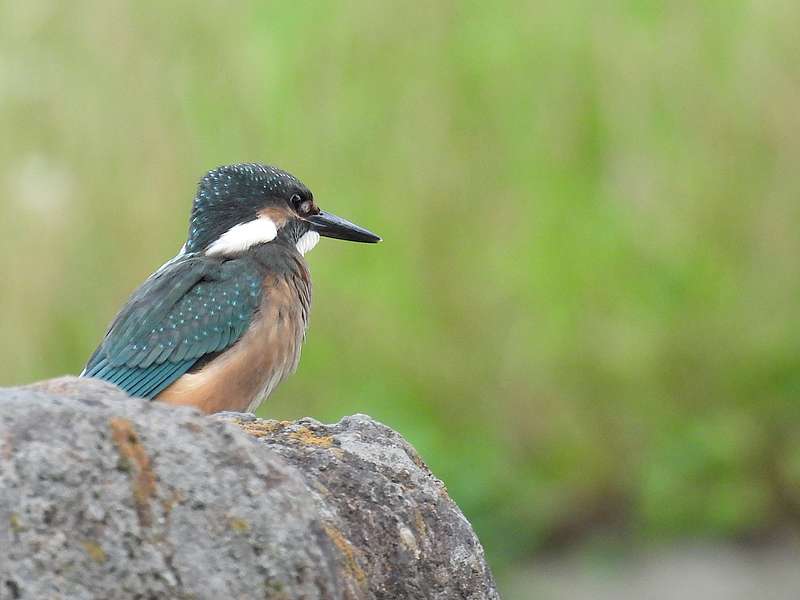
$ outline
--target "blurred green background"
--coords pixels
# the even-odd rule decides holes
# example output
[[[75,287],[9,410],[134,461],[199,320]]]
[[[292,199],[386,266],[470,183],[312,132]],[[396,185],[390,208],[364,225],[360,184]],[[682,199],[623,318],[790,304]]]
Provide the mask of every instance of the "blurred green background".
[[[321,206],[378,232],[386,240],[376,248],[325,240],[309,257],[316,287],[312,323],[299,371],[259,410],[262,416],[332,420],[356,412],[368,413],[402,432],[414,444],[475,525],[502,584],[508,573],[544,554],[602,537],[629,547],[685,538],[752,540],[778,535],[800,522],[800,235],[800,35],[800,3],[792,0],[481,2],[400,3],[350,2],[0,2],[0,330],[0,384],[9,385],[79,370],[128,294],[182,245],[195,184],[205,171],[220,164],[257,160],[282,166],[309,184]]]

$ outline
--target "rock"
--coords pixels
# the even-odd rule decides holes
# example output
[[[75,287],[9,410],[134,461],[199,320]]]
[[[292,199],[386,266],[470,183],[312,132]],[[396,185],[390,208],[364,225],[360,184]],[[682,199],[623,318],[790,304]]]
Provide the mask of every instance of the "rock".
[[[203,417],[189,409],[177,409],[128,397],[111,385],[85,379],[0,391],[0,599],[176,598],[341,598],[335,546],[325,533],[301,475],[278,456],[255,445],[246,434]]]
[[[0,599],[190,598],[343,599],[380,598],[498,598],[481,547],[466,520],[410,446],[395,432],[361,414],[327,426],[307,418],[293,423],[259,420],[251,415],[225,414],[212,419],[192,410],[130,398],[113,386],[96,380],[64,378],[26,387],[0,390]]]
[[[447,493],[445,486],[432,474],[411,445],[391,429],[365,415],[346,417],[336,424],[326,425],[307,418],[292,422],[263,420],[247,414],[221,413],[216,417],[235,423],[262,441],[264,446],[278,453],[303,474],[327,533],[339,550],[338,567],[352,577],[346,578],[348,597],[385,598],[485,599],[498,597],[480,544],[469,523]]]

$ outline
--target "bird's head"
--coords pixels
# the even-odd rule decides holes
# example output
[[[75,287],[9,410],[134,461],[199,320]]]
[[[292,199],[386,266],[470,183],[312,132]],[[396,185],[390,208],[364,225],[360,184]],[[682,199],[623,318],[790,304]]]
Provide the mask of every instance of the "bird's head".
[[[200,182],[192,209],[186,251],[221,256],[236,255],[255,245],[266,243],[278,238],[294,244],[302,255],[315,246],[320,236],[359,242],[374,243],[380,241],[380,237],[357,225],[319,209],[310,190],[292,175],[275,167],[258,164],[241,164],[220,167],[207,173]]]

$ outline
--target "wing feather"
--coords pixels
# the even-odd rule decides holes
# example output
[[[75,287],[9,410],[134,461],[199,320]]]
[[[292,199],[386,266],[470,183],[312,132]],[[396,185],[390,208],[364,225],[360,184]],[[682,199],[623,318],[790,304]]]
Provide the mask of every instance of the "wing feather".
[[[83,375],[103,379],[115,384],[133,395],[152,398],[190,369],[203,356],[223,351],[233,345],[246,330],[261,301],[261,278],[255,265],[246,259],[230,261],[195,255],[185,255],[169,263],[149,278],[134,294],[112,323],[102,343],[90,358]]]

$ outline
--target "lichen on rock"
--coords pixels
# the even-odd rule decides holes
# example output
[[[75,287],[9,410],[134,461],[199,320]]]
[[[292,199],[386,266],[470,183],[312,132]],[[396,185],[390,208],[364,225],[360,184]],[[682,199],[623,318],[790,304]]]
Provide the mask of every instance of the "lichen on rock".
[[[481,546],[465,518],[410,445],[392,430],[361,414],[329,426],[310,419],[288,422],[262,420],[249,415],[225,413],[211,419],[191,410],[130,398],[111,385],[95,380],[64,378],[21,388],[0,389],[0,599],[189,598],[361,599],[374,598],[498,598]]]

